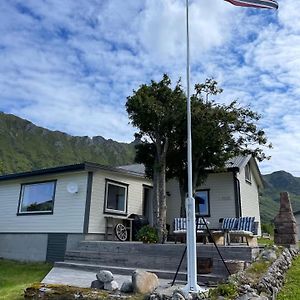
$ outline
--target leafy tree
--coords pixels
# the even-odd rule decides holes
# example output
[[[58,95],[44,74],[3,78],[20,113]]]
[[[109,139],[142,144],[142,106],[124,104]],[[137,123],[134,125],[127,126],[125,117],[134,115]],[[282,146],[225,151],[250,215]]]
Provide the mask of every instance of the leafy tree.
[[[144,155],[143,161],[151,170],[153,177],[153,191],[154,199],[153,203],[154,211],[154,225],[158,231],[159,240],[162,244],[166,238],[166,164],[167,152],[178,124],[178,111],[184,111],[185,100],[185,96],[179,82],[172,88],[170,78],[166,74],[160,82],[151,81],[149,85],[143,84],[137,91],[133,91],[133,95],[127,98],[126,109],[132,124],[139,129],[135,136],[140,138],[142,143],[140,147],[140,159]]]
[[[193,188],[202,184],[208,176],[208,170],[222,170],[229,159],[237,155],[252,155],[260,161],[267,158],[262,148],[265,146],[272,147],[268,143],[264,131],[259,129],[256,124],[260,117],[257,113],[253,112],[249,107],[240,107],[236,100],[227,105],[223,104],[219,104],[210,99],[211,95],[216,95],[222,93],[222,89],[218,88],[216,80],[211,79],[207,79],[204,84],[197,84],[195,87],[195,94],[191,97],[192,117],[192,134],[193,152],[192,156],[193,170]],[[182,203],[182,214],[184,213],[185,201],[187,189],[187,139],[186,118],[184,115],[183,126],[176,128],[176,136],[167,154],[167,160],[168,178],[177,178],[179,181]]]

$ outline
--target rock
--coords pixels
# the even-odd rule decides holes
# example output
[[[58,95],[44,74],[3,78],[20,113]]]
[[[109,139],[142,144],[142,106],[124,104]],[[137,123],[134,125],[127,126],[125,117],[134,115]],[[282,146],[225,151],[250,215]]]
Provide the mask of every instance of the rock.
[[[103,270],[99,271],[96,275],[97,279],[102,282],[105,283],[106,283],[110,282],[114,280],[113,274],[109,271],[105,270]]]
[[[125,293],[129,293],[133,292],[133,286],[131,281],[129,280],[125,280],[127,281],[124,281],[121,287],[120,291]]]
[[[185,299],[184,295],[181,295],[183,294],[177,291],[174,291],[174,292],[171,299],[174,300],[185,300]]]
[[[276,252],[273,250],[266,250],[262,253],[261,257],[266,260],[271,261],[272,261],[272,262],[276,260],[277,258]]]
[[[140,270],[135,270],[132,275],[132,280],[133,290],[134,292],[144,294],[151,293],[158,287],[159,283],[159,282],[158,278],[156,274]]]
[[[104,283],[99,281],[100,280],[94,280],[93,282],[92,280],[91,287],[91,288],[100,289],[104,289]]]
[[[110,291],[114,291],[118,289],[119,287],[118,283],[117,282],[113,280],[114,281],[106,282],[104,284],[104,289]]]

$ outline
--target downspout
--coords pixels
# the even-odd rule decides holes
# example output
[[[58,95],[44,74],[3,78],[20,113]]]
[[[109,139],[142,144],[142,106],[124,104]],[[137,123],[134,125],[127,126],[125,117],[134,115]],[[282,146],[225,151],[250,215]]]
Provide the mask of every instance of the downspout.
[[[237,177],[237,172],[235,169],[233,172],[233,178],[234,190],[235,208],[235,213],[237,218],[242,216],[241,201],[240,183],[239,179]]]

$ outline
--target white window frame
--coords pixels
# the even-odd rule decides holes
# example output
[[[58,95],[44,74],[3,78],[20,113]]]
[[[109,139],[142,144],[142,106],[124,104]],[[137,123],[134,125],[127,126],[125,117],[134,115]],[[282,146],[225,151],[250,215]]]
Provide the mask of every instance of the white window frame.
[[[21,184],[20,194],[19,201],[18,210],[17,214],[20,215],[47,214],[53,214],[54,208],[55,197],[56,191],[56,186],[57,180],[50,180],[46,181],[34,182],[25,183]],[[37,211],[22,211],[22,205],[24,198],[25,188],[28,186],[39,185],[44,184],[48,184],[46,183],[53,184],[52,204],[52,208],[51,210]]]
[[[127,215],[128,197],[128,184],[122,183],[107,179],[106,181],[105,190],[105,201],[104,212],[107,213],[116,214]],[[125,193],[124,202],[124,210],[119,210],[111,209],[107,207],[108,201],[107,203],[108,197],[108,193],[110,184],[112,186],[117,186],[123,188],[124,188]]]
[[[247,163],[245,167],[245,181],[250,184],[252,183],[251,170],[251,168],[250,163]]]

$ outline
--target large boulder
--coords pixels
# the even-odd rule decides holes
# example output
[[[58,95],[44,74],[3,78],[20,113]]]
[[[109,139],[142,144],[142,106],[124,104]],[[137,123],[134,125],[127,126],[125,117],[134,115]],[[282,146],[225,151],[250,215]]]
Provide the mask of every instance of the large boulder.
[[[94,280],[93,282],[92,280],[91,287],[92,288],[99,289],[103,290],[101,289],[104,289],[104,283],[99,281],[100,280]]]
[[[133,286],[131,281],[129,280],[125,280],[127,281],[124,281],[120,289],[120,291],[125,293],[129,293],[133,292]]]
[[[103,270],[99,271],[96,275],[97,279],[101,282],[106,283],[110,282],[114,280],[113,274],[109,271],[106,270]]]
[[[113,291],[118,290],[119,286],[117,282],[113,280],[114,281],[109,282],[105,282],[104,285],[104,290]]]
[[[140,270],[135,270],[132,275],[132,279],[133,291],[137,293],[146,294],[151,293],[159,286],[159,282],[158,278],[156,274]]]

